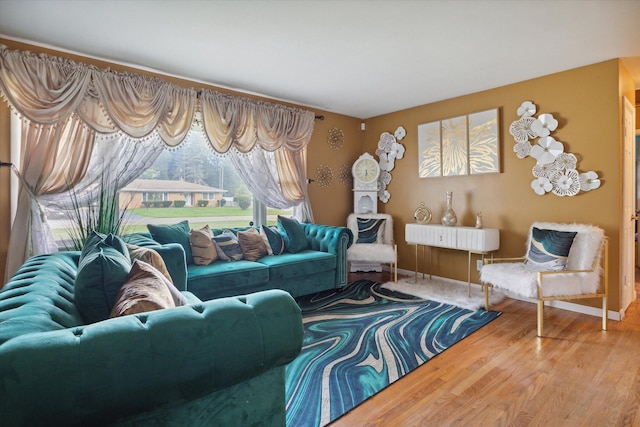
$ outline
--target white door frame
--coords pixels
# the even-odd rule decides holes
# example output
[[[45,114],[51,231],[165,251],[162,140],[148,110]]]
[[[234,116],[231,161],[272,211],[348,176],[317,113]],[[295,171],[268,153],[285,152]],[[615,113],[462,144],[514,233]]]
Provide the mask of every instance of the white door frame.
[[[637,217],[636,213],[635,162],[636,155],[635,138],[635,108],[626,97],[622,97],[623,158],[622,203],[621,234],[621,263],[622,283],[620,299],[620,311],[622,318],[629,304],[635,299],[635,229]]]

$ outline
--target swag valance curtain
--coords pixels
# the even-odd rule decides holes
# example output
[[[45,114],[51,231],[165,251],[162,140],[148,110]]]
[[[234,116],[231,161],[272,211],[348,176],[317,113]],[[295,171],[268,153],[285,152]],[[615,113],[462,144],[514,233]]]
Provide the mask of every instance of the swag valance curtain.
[[[308,221],[311,216],[306,189],[306,146],[310,140],[314,124],[314,112],[221,93],[214,91],[182,88],[155,77],[112,71],[50,55],[14,50],[0,44],[0,92],[22,119],[21,164],[19,168],[28,188],[20,188],[16,219],[13,224],[7,263],[7,279],[29,256],[50,250],[52,246],[31,232],[46,229],[46,221],[40,213],[38,198],[68,191],[86,178],[96,139],[101,137],[133,143],[146,139],[157,139],[169,147],[176,147],[184,141],[193,128],[197,109],[201,111],[203,133],[214,151],[240,156],[258,149],[275,154],[276,197],[280,206],[305,206],[300,211],[307,214],[299,218]],[[256,190],[255,194],[260,200],[260,192]]]

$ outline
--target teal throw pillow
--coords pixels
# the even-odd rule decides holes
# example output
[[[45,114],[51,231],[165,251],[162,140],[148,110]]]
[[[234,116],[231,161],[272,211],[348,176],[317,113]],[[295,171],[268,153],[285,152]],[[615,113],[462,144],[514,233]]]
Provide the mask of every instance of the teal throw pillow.
[[[355,242],[359,244],[364,243],[376,243],[381,236],[383,231],[386,219],[382,218],[357,218],[358,231],[358,235],[357,242]]]
[[[119,237],[113,234],[104,234],[93,230],[84,242],[81,254],[81,258],[94,250],[97,245],[103,243],[115,249],[119,252],[123,254],[126,258],[130,260],[128,249],[125,242]]]
[[[281,233],[277,229],[270,227],[265,226],[267,225],[262,225],[262,231],[266,236],[273,255],[279,255],[285,252],[285,244],[284,239]]]
[[[147,227],[153,239],[161,244],[176,243],[180,244],[184,248],[187,264],[194,264],[191,247],[189,239],[190,229],[188,221],[185,220],[177,224],[171,225],[158,225],[148,224]]]
[[[286,251],[292,253],[297,253],[308,248],[308,243],[306,235],[300,223],[295,218],[289,218],[278,215],[277,220],[279,230],[282,232],[284,238]]]
[[[525,263],[547,271],[557,271],[564,270],[567,262],[567,258],[574,239],[577,233],[562,231],[533,228],[532,229],[530,244],[526,258]]]
[[[131,268],[130,260],[116,249],[102,242],[97,244],[85,256],[80,259],[75,283],[74,296],[76,306],[87,324],[97,322],[108,318],[115,302],[116,295],[126,280]]]
[[[224,230],[222,233],[213,237],[218,253],[219,258],[226,261],[237,261],[243,259],[243,254],[242,249],[235,234],[229,230]]]

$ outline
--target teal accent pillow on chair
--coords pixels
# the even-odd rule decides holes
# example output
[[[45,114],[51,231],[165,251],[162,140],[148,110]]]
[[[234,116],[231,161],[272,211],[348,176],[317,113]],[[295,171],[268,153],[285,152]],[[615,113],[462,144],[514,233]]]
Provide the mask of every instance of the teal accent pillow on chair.
[[[147,227],[153,239],[161,244],[176,243],[180,244],[184,249],[187,264],[194,264],[189,238],[190,230],[189,224],[187,220],[185,220],[177,224],[171,225],[158,225],[148,224]]]
[[[358,232],[358,237],[356,243],[360,244],[363,243],[375,243],[379,241],[379,235],[381,236],[384,226],[386,219],[382,218],[357,218]]]
[[[308,248],[308,243],[306,235],[303,228],[297,220],[293,218],[289,218],[278,215],[277,220],[279,230],[282,232],[284,238],[286,251],[292,253],[297,253]]]
[[[559,271],[564,270],[566,265],[568,256],[574,239],[577,233],[573,232],[553,230],[539,229],[533,226],[531,234],[530,243],[526,257],[525,263],[549,271]]]
[[[130,260],[117,249],[104,242],[99,242],[80,259],[75,284],[74,296],[76,305],[86,324],[108,319],[117,294],[126,280],[131,268]]]

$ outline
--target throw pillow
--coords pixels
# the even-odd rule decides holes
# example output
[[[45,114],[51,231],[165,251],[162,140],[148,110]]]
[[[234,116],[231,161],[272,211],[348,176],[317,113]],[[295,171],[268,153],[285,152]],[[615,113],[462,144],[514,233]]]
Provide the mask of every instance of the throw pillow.
[[[110,317],[115,317],[173,307],[175,306],[173,298],[166,284],[167,280],[158,270],[143,261],[135,260],[130,271],[129,275],[117,294],[113,308],[110,313]]]
[[[308,243],[306,235],[303,228],[297,220],[293,218],[289,218],[278,215],[277,220],[279,230],[281,230],[284,238],[286,250],[291,253],[297,253],[308,248]]]
[[[163,259],[159,253],[152,248],[144,247],[139,246],[130,244],[126,244],[127,249],[130,257],[132,261],[137,260],[135,259],[148,263],[154,267],[164,275],[167,279],[173,283],[165,263]]]
[[[381,240],[382,235],[386,219],[382,218],[359,218],[358,216],[357,220],[358,230],[358,234],[357,243],[375,243]]]
[[[115,302],[116,296],[120,288],[127,278],[131,267],[130,261],[116,249],[103,242],[95,245],[93,250],[80,259],[77,276],[76,276],[74,293],[75,303],[84,320],[88,324],[107,319]]]
[[[285,247],[285,242],[283,236],[277,229],[269,227],[262,225],[262,231],[268,239],[269,245],[272,250],[272,255],[279,255],[284,253]]]
[[[259,232],[262,239],[265,244],[266,249],[267,251],[267,255],[272,255],[274,254],[272,249],[268,238],[264,230],[264,225],[260,228]]]
[[[218,250],[219,250],[218,254],[220,258],[226,261],[235,261],[243,259],[243,254],[242,249],[239,244],[237,238],[233,232],[229,230],[225,230],[220,234],[213,237],[215,243]]]
[[[90,252],[95,249],[98,244],[103,243],[115,249],[129,259],[129,253],[125,242],[119,237],[113,234],[105,234],[92,230],[85,241],[81,253],[81,258],[86,255]]]
[[[557,271],[564,270],[566,265],[568,255],[574,239],[577,233],[562,231],[533,228],[532,229],[530,244],[526,258],[525,263],[530,264],[548,271]]]
[[[161,244],[173,243],[177,243],[184,247],[187,264],[194,264],[189,239],[189,235],[190,229],[188,221],[185,220],[177,224],[171,225],[158,225],[148,224],[147,227],[153,239]]]
[[[245,231],[239,231],[237,235],[238,241],[243,253],[244,259],[251,261],[255,261],[267,255],[267,250],[264,242],[260,234],[256,229],[253,228]]]
[[[212,239],[213,239],[213,233],[207,224],[203,228],[196,230],[190,230],[189,238],[193,260],[196,265],[208,265],[218,259],[217,251]]]

